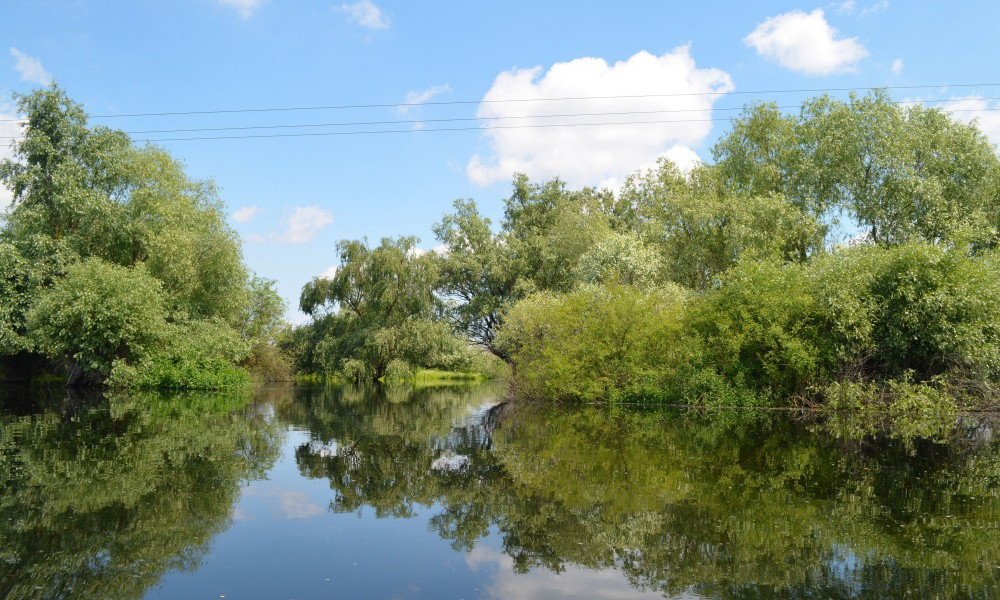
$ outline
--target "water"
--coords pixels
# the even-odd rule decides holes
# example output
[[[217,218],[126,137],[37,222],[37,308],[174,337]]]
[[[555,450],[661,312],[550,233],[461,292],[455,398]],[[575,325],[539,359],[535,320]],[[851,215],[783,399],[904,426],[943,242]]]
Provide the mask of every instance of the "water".
[[[1000,598],[1000,446],[995,421],[979,415],[944,421],[885,424],[871,418],[768,411],[699,411],[627,407],[501,406],[502,388],[484,385],[428,389],[274,388],[247,397],[203,394],[83,397],[60,390],[39,393],[20,388],[0,388],[0,599],[291,599],[826,598]]]

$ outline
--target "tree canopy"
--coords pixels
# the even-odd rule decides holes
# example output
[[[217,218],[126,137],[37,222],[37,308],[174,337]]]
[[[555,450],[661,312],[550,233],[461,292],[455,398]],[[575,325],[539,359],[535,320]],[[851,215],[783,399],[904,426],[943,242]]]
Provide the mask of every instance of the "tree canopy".
[[[243,262],[240,238],[227,223],[224,208],[212,182],[190,180],[180,163],[159,147],[134,145],[126,133],[101,126],[90,126],[83,108],[54,86],[18,97],[19,111],[25,115],[21,139],[14,144],[14,158],[0,161],[0,181],[13,191],[13,205],[0,223],[0,253],[5,258],[0,276],[0,354],[37,353],[63,364],[75,379],[103,380],[111,375],[116,362],[124,367],[142,367],[150,376],[141,379],[157,386],[155,371],[184,358],[171,351],[194,323],[219,324],[208,329],[240,339],[241,349],[217,356],[232,369],[255,347],[266,343],[283,311],[270,284],[254,279]],[[233,346],[209,340],[204,348]],[[154,345],[162,361],[149,361]]]

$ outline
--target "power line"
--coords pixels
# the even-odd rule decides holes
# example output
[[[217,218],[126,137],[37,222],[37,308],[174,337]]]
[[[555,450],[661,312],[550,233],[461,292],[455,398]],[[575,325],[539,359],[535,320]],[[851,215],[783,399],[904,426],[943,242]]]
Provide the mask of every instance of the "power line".
[[[721,108],[687,109],[672,109],[640,111],[599,112],[538,115],[514,115],[490,117],[468,117],[397,120],[365,121],[299,124],[244,126],[174,129],[131,131],[125,132],[130,135],[136,135],[156,133],[180,133],[210,131],[230,131],[268,129],[285,129],[315,127],[330,127],[411,124],[430,122],[462,122],[513,119],[537,119],[605,116],[617,116],[696,112],[731,111],[745,110],[745,107],[723,107]],[[799,108],[799,105],[775,106],[779,110]],[[983,101],[1000,100],[1000,97],[978,98]],[[952,100],[943,99],[941,100],[931,100],[924,102],[947,102]],[[890,104],[909,104],[905,101],[895,101]]]
[[[726,121],[729,117],[716,117],[716,118],[673,120],[635,121],[587,123],[537,124],[483,126],[469,127],[392,129],[351,131],[319,132],[275,134],[261,134],[222,136],[206,136],[169,138],[141,139],[135,141],[157,142],[176,141],[277,138],[339,136],[385,134],[457,131],[481,131],[486,130],[509,129],[590,127],[603,126],[652,124],[684,123]],[[951,112],[986,111],[998,111],[999,107],[982,109],[957,109]]]
[[[565,101],[577,101],[681,97],[694,97],[728,95],[759,95],[770,94],[869,91],[879,89],[889,90],[945,88],[959,88],[1000,86],[1000,83],[964,83],[962,84],[947,84],[892,86],[851,87],[843,88],[813,88],[793,89],[704,92],[684,92],[659,94],[562,97],[556,98],[521,98],[515,99],[437,101],[390,103],[354,104],[296,107],[279,107],[180,111],[91,115],[90,118],[117,118],[247,113],[305,111],[382,108],[400,108],[420,106],[434,106]],[[21,119],[4,119],[0,122],[17,121]]]
[[[410,125],[428,122],[442,123],[451,122],[490,121],[508,119],[534,119],[637,115],[671,113],[724,111],[743,110],[744,106],[702,109],[678,109],[643,111],[633,111],[504,116],[492,117],[466,117],[427,119],[367,121],[277,125],[246,126],[129,131],[124,133],[131,135],[166,133],[183,133],[280,129],[294,129],[312,127],[335,127],[381,125]],[[339,135],[350,135],[384,133],[402,133],[418,131],[460,131],[478,129],[509,129],[521,127],[541,127],[541,124],[518,126],[483,126],[463,128],[407,129],[399,130],[382,130],[343,132],[317,132],[298,136]],[[717,121],[729,120],[729,117],[714,117],[703,119],[665,120],[629,122],[544,124],[548,127],[593,126],[600,125],[679,123]],[[240,139],[270,137],[294,137],[295,134],[274,135],[193,137],[152,139],[144,138],[148,141],[169,141],[215,139]],[[979,109],[942,109],[946,112],[973,112],[998,110],[995,108],[983,108]],[[799,108],[798,104],[774,107],[778,109]],[[982,101],[998,100],[1000,97],[976,98]],[[895,101],[890,104],[910,104],[910,101]],[[0,136],[0,139],[17,139],[17,136]],[[948,102],[953,100],[929,100],[924,102]]]

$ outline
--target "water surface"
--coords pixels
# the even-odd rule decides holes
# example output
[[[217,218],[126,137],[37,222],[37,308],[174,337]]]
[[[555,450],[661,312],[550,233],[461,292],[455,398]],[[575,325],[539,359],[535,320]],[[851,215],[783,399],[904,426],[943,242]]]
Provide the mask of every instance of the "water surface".
[[[503,406],[501,387],[482,384],[474,387],[362,389],[329,387],[264,389],[250,397],[221,394],[79,396],[62,390],[0,388],[0,599],[192,599],[435,598],[1000,598],[1000,448],[995,421],[983,416],[891,426],[842,414],[832,418],[780,411],[699,411],[637,407]]]

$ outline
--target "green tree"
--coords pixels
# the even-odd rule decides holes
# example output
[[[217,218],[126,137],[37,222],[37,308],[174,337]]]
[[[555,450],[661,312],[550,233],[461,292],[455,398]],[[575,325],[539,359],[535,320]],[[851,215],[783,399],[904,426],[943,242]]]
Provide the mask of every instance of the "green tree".
[[[939,109],[895,104],[883,90],[861,97],[853,95],[845,102],[825,95],[806,102],[799,115],[784,115],[773,104],[752,106],[734,123],[732,131],[717,144],[712,152],[728,186],[752,194],[781,193],[814,218],[824,217],[828,224],[844,213],[857,221],[875,244],[895,244],[910,240],[971,242],[981,246],[994,245],[997,234],[998,179],[1000,175],[1000,160],[985,135],[974,126],[961,123]]]
[[[785,260],[802,260],[821,246],[821,228],[812,217],[797,207],[785,197],[776,192],[732,193],[715,167],[698,167],[688,174],[681,173],[677,167],[666,159],[660,159],[657,168],[630,176],[620,194],[620,202],[634,207],[636,227],[631,233],[659,250],[664,266],[664,277],[692,289],[704,289],[718,284],[720,275],[740,261],[773,258]]]
[[[187,178],[180,163],[156,146],[134,146],[125,132],[88,125],[85,111],[55,86],[18,97],[19,110],[26,116],[13,158],[0,161],[0,181],[13,191],[13,204],[0,226],[0,251],[8,260],[0,273],[0,352],[7,355],[33,349],[52,358],[91,357],[73,363],[96,381],[109,375],[111,362],[119,358],[123,366],[135,366],[144,356],[140,350],[151,346],[123,341],[116,347],[107,346],[112,341],[95,323],[123,322],[122,306],[59,306],[53,298],[85,303],[88,298],[79,269],[93,270],[104,287],[98,295],[125,293],[110,284],[115,277],[144,279],[136,290],[152,294],[147,302],[162,307],[144,328],[157,329],[164,320],[175,330],[189,327],[218,333],[223,337],[207,346],[229,347],[230,331],[263,338],[248,341],[251,345],[270,344],[265,328],[247,326],[261,320],[262,310],[270,311],[269,319],[274,320],[274,296],[266,300],[261,283],[251,277],[243,263],[239,237],[227,223],[224,208],[212,183]],[[75,334],[83,336],[74,341],[56,331],[52,323],[77,319]],[[179,350],[163,347],[184,339],[168,333],[159,340],[158,356],[177,355]],[[242,353],[219,352],[216,357],[225,362]],[[136,312],[136,327],[143,317]],[[129,305],[139,310],[137,299]]]
[[[415,367],[439,366],[449,355],[461,353],[461,342],[452,338],[450,331],[431,322],[439,306],[434,295],[437,272],[434,256],[416,251],[416,238],[384,238],[378,247],[370,248],[365,240],[345,240],[338,243],[340,263],[332,278],[315,278],[303,288],[300,302],[301,310],[317,319],[314,328],[322,333],[316,341],[314,356],[327,372],[339,372],[355,379],[377,380],[386,377],[405,377]]]
[[[447,246],[447,251],[439,260],[440,278],[437,290],[451,301],[449,311],[456,330],[463,332],[472,342],[480,345],[505,361],[510,358],[495,343],[496,330],[501,323],[505,312],[514,301],[523,294],[519,281],[522,269],[505,240],[492,231],[490,220],[481,216],[473,200],[455,200],[453,213],[445,216],[434,228],[437,239]]]
[[[686,339],[685,327],[686,293],[676,285],[648,291],[613,283],[604,285],[588,285],[564,294],[541,292],[530,296],[513,307],[501,332],[500,342],[506,346],[516,366],[518,396],[535,399],[603,401],[675,396],[681,374],[695,357],[697,345]]]
[[[494,232],[489,219],[483,218],[472,200],[456,200],[454,213],[445,216],[434,228],[437,239],[446,245],[447,253],[441,257],[439,291],[449,303],[453,325],[469,339],[505,361],[511,358],[496,342],[496,332],[503,322],[505,312],[517,301],[538,290],[569,291],[578,283],[575,270],[580,258],[598,242],[612,235],[612,219],[606,211],[614,203],[612,194],[587,188],[577,191],[568,190],[564,182],[554,179],[542,184],[533,184],[523,173],[514,176],[512,195],[505,200],[504,220],[499,231]]]

